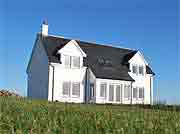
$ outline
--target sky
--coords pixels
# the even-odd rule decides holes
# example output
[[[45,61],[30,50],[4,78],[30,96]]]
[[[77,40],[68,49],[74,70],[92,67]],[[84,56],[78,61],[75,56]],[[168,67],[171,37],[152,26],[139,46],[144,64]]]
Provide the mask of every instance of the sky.
[[[49,29],[49,34],[56,35],[104,44],[110,44],[114,46],[131,48],[139,50],[143,53],[156,74],[154,81],[154,100],[165,100],[171,104],[180,104],[180,60],[179,21],[179,5],[178,0],[99,0],[53,0],[49,1],[41,0],[31,0],[27,1],[23,0],[0,0],[0,89],[15,89],[22,95],[26,96],[27,90],[27,80],[26,69],[30,57],[37,33],[40,31],[40,27],[44,19],[48,19]]]

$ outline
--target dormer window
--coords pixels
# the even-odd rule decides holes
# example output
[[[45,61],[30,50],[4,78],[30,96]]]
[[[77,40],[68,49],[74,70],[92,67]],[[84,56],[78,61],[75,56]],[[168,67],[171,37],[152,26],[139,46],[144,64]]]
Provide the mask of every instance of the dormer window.
[[[143,66],[139,66],[139,74],[143,75],[144,74],[144,70]]]
[[[77,57],[73,56],[72,59],[73,64],[72,62],[72,64],[74,68],[80,68],[80,57]]]
[[[80,57],[74,56],[72,56],[64,55],[64,66],[67,68],[80,68]]]
[[[66,68],[70,68],[71,66],[71,56],[65,55],[64,56],[64,60],[65,58],[64,63],[64,64]]]
[[[144,75],[144,66],[140,65],[132,65],[132,73],[138,75]]]
[[[132,68],[132,72],[135,74],[139,73],[137,72],[138,70],[137,69],[137,65],[133,65]]]

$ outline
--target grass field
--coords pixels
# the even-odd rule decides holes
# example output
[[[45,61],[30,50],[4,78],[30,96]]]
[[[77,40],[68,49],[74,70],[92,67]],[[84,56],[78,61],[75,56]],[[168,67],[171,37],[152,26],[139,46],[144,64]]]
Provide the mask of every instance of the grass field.
[[[66,104],[57,102],[51,103],[46,101],[34,100],[34,101],[22,98],[4,97],[0,97],[0,133],[5,134],[13,133],[22,134],[26,134],[30,133],[35,134],[71,134],[71,133],[78,134],[97,134],[95,133],[102,134],[141,134],[180,134],[180,111],[178,111],[176,107],[161,107],[163,108],[155,107],[136,106],[116,105],[106,105],[84,104]]]

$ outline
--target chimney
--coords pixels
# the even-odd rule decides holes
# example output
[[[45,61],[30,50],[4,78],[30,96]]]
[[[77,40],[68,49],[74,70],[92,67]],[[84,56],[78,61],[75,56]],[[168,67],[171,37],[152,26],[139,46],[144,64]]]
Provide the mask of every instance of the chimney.
[[[48,24],[47,20],[44,20],[41,27],[41,34],[44,36],[48,36]]]

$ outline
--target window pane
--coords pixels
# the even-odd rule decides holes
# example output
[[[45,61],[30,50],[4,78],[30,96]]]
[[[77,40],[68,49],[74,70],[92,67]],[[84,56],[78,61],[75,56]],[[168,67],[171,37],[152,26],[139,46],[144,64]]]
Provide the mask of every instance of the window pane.
[[[139,69],[139,74],[143,74],[142,75],[144,74],[144,70],[143,66],[140,66]]]
[[[138,94],[137,89],[138,88],[133,88],[133,98],[137,98],[138,97],[137,92]]]
[[[126,98],[130,99],[131,97],[131,86],[129,85],[125,85],[124,88],[124,98]]]
[[[71,63],[70,65],[71,61],[71,60],[70,56],[65,55],[64,58],[65,56],[65,67],[70,68]]]
[[[73,83],[72,86],[72,95],[79,96],[80,96],[80,83]]]
[[[90,86],[90,96],[93,97],[95,96],[95,93],[94,84],[91,83]]]
[[[128,98],[128,92],[127,87],[128,86],[124,85],[124,98]]]
[[[120,101],[120,95],[121,97],[120,93],[121,95],[121,90],[120,85],[117,85],[116,88],[116,101]]]
[[[131,87],[132,86],[128,85],[128,97],[130,100],[131,96]]]
[[[71,83],[69,82],[63,82],[63,95],[70,95],[70,93]]]
[[[106,91],[107,85],[105,84],[101,84],[100,87],[100,97],[106,97]]]
[[[139,98],[144,98],[144,88],[139,88]]]
[[[132,67],[133,73],[137,74],[137,66],[133,65]]]
[[[80,66],[80,57],[73,57],[73,67],[75,67],[79,68]]]
[[[114,85],[109,85],[109,101],[113,101],[114,99]]]

